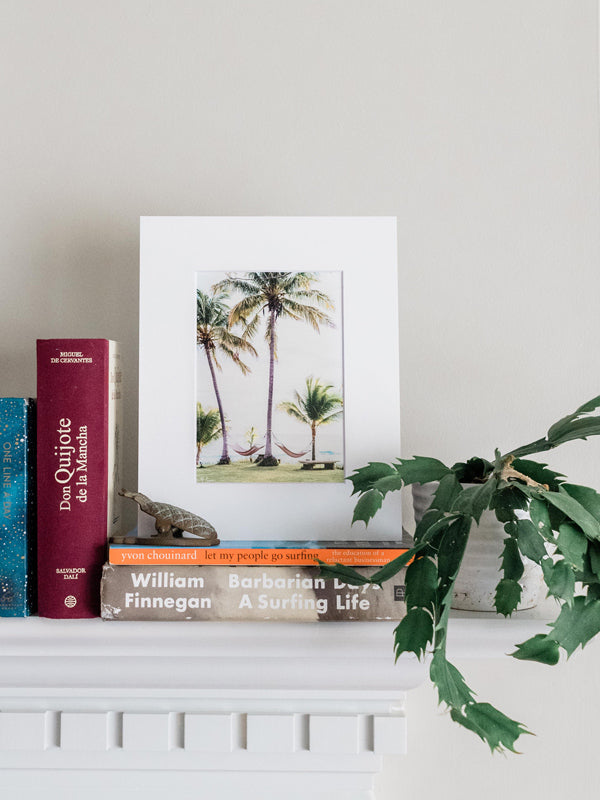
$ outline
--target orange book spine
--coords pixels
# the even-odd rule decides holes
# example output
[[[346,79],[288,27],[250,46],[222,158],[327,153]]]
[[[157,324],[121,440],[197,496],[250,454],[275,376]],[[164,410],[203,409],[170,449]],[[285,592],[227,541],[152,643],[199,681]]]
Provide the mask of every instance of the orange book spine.
[[[109,553],[109,563],[115,565],[246,565],[265,566],[269,565],[294,566],[314,566],[319,561],[331,564],[339,563],[348,566],[382,566],[406,552],[406,548],[297,548],[282,549],[256,548],[225,549],[211,548],[176,547],[140,547],[130,548],[111,545]]]

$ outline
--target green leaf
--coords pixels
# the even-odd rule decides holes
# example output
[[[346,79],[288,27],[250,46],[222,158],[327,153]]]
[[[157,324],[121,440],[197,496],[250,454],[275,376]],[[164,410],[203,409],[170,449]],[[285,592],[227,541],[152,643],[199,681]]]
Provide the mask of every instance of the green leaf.
[[[599,434],[600,430],[600,417],[584,417],[600,406],[600,397],[596,397],[583,405],[573,413],[566,416],[550,427],[546,437],[516,449],[507,454],[517,457],[546,451],[571,440]]]
[[[436,594],[437,580],[437,570],[436,566],[432,560],[424,556],[418,557],[408,566],[406,573],[406,600],[407,608],[418,607],[424,608],[433,612]]]
[[[440,541],[438,553],[438,572],[440,577],[441,583],[453,581],[458,573],[463,557],[471,527],[471,520],[465,516],[454,520],[442,537]]]
[[[504,541],[504,546],[502,556],[501,570],[505,579],[517,581],[522,577],[524,570],[523,564],[516,539],[509,536]]]
[[[574,567],[575,578],[576,582],[582,582],[588,589],[588,597],[589,595],[589,586],[593,584],[600,585],[600,581],[597,575],[592,571],[589,547],[592,543],[588,541],[588,549],[584,555],[583,560],[583,569],[578,570]]]
[[[440,461],[436,459],[427,457],[417,456],[411,459],[399,459],[396,468],[402,479],[404,485],[416,483],[426,483],[440,480],[452,471]]]
[[[395,576],[399,571],[409,564],[416,555],[423,550],[429,547],[429,542],[425,539],[406,552],[389,562],[377,571],[371,575],[371,582],[380,584]]]
[[[587,402],[581,406],[574,412],[562,418],[551,426],[547,433],[547,441],[555,445],[567,441],[564,437],[568,436],[574,425],[578,422],[593,422],[594,418],[587,417],[582,420],[578,419],[583,415],[591,413],[600,406],[600,395]]]
[[[531,500],[529,508],[529,513],[533,524],[536,529],[547,541],[554,542],[554,538],[549,510],[547,504],[541,499],[535,498]]]
[[[364,585],[374,583],[373,579],[366,577],[352,568],[344,565],[337,564],[333,565],[319,560],[318,564],[320,568],[319,577],[326,579],[332,579],[336,578],[345,583],[355,586]]]
[[[588,487],[571,484],[563,484],[562,488],[567,494],[581,504],[596,520],[600,521],[600,495],[593,489]]]
[[[497,479],[491,476],[486,482],[477,486],[467,488],[458,495],[452,507],[452,511],[458,513],[471,516],[478,524],[483,512],[488,508],[497,485]]]
[[[523,519],[519,519],[516,523],[518,545],[520,550],[523,555],[538,563],[547,555],[543,537],[538,532],[531,520]]]
[[[456,475],[460,483],[475,483],[484,482],[494,469],[493,465],[487,460],[478,457],[474,457],[465,462],[459,462],[453,465],[452,470]]]
[[[593,600],[600,600],[600,584],[595,584],[587,586],[587,595],[588,599]]]
[[[595,542],[588,542],[588,549],[589,567],[592,573],[600,579],[600,544]]]
[[[413,652],[420,659],[425,653],[427,645],[433,641],[434,629],[432,616],[425,610],[421,608],[414,608],[409,610],[394,631],[396,659],[404,652]]]
[[[570,603],[573,600],[575,588],[575,576],[572,567],[563,559],[553,562],[551,558],[547,558],[542,561],[544,580],[548,589],[548,595]]]
[[[383,497],[381,493],[375,489],[370,489],[362,495],[355,506],[352,522],[352,524],[358,521],[364,521],[366,525],[375,515],[382,505]]]
[[[349,476],[349,480],[353,483],[353,494],[358,492],[363,493],[371,489],[375,481],[387,476],[394,475],[396,471],[395,467],[389,464],[378,462],[370,462],[367,466],[357,469],[353,474]]]
[[[442,478],[440,481],[431,504],[431,509],[439,509],[443,511],[449,511],[458,495],[462,492],[462,488],[455,474],[452,472]]]
[[[516,609],[521,598],[522,588],[518,581],[510,579],[502,578],[496,588],[494,603],[497,612],[505,616],[510,616]]]
[[[511,485],[496,491],[493,495],[490,504],[490,509],[494,510],[497,519],[503,523],[516,520],[515,510],[523,510],[527,509],[529,501],[526,495],[516,486]]]
[[[433,656],[430,667],[430,678],[438,690],[439,704],[444,703],[450,707],[460,708],[466,704],[473,702],[473,692],[466,684],[462,675],[455,666],[448,662],[443,652],[436,650]]]
[[[374,482],[373,487],[376,490],[380,492],[385,496],[389,491],[399,491],[403,485],[401,476],[397,473],[396,474],[390,475],[380,478]]]
[[[568,523],[563,523],[560,527],[557,542],[557,547],[566,560],[578,570],[583,570],[584,566],[584,562],[583,557],[587,550],[587,540],[583,533],[576,527]]]
[[[506,749],[516,753],[514,745],[521,734],[528,734],[529,732],[522,724],[511,719],[487,703],[474,703],[466,706],[464,710],[464,715],[467,721],[473,725],[473,729],[488,744],[492,752]]]
[[[415,544],[419,542],[426,537],[430,537],[429,530],[435,525],[443,520],[447,520],[448,524],[453,520],[446,514],[448,513],[435,509],[429,508],[423,515],[415,530],[414,537]]]
[[[548,465],[531,460],[519,459],[515,459],[512,463],[512,467],[538,483],[547,485],[552,491],[558,491],[561,481],[565,476],[561,474],[548,469]]]
[[[567,516],[555,506],[547,502],[548,515],[550,520],[550,525],[553,532],[558,532],[560,526],[563,522],[567,521]]]
[[[576,420],[570,423],[570,425],[561,432],[557,432],[551,437],[547,437],[552,447],[577,439],[585,439],[591,436],[600,434],[600,418],[595,417]]]
[[[558,643],[550,637],[544,634],[538,634],[533,637],[520,644],[516,645],[517,650],[509,655],[517,659],[534,661],[549,665],[554,665],[558,663],[560,656],[560,652]]]
[[[556,507],[581,528],[588,537],[596,540],[600,540],[600,522],[575,499],[561,489],[559,492],[541,492],[546,501]]]
[[[569,657],[581,645],[582,647],[600,632],[600,601],[596,600],[586,601],[585,597],[580,595],[575,597],[571,605],[565,604],[561,607],[561,611],[557,620],[551,624],[553,631],[548,635],[564,648]]]

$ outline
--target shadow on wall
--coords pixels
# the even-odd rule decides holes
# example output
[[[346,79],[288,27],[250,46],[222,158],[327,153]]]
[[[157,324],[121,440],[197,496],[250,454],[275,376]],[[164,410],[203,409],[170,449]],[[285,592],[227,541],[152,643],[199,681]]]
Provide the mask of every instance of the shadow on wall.
[[[139,218],[121,219],[94,217],[88,213],[85,218],[52,218],[50,214],[35,223],[28,219],[27,230],[12,230],[3,261],[7,263],[4,280],[5,298],[0,341],[0,359],[3,395],[36,396],[36,370],[35,339],[40,338],[112,338],[121,342],[124,368],[124,451],[123,480],[129,488],[137,485],[138,328],[139,278]],[[135,523],[135,514],[127,515],[130,509],[124,509],[128,527]]]

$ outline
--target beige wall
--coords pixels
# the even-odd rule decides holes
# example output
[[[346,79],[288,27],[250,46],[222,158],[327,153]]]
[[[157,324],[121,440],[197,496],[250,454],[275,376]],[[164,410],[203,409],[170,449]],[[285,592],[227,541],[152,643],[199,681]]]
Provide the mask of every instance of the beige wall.
[[[399,222],[403,454],[434,454],[446,460],[507,448],[542,434],[553,420],[599,392],[597,10],[593,0],[429,0],[420,3],[401,0],[159,0],[38,0],[1,0],[0,5],[0,258],[3,293],[0,346],[2,394],[35,393],[34,342],[37,336],[109,336],[123,340],[127,365],[127,484],[135,485],[138,219],[141,214],[392,214]],[[537,794],[556,799],[585,790],[594,759],[600,654],[592,648],[559,670],[502,661],[466,665],[481,696],[528,723],[539,735],[523,742],[524,757],[491,760],[484,747],[437,715],[432,691],[425,686],[410,697],[410,755],[389,763],[379,786],[379,798],[439,794],[468,800]],[[600,444],[593,442],[567,446],[550,461],[578,481],[600,486]],[[431,769],[432,755],[444,770]]]

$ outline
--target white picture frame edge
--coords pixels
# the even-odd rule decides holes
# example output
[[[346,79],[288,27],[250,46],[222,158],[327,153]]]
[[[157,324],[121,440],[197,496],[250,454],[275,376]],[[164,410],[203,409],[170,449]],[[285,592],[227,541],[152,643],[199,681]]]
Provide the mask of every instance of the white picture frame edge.
[[[402,538],[400,492],[388,495],[382,509],[367,528],[361,523],[350,526],[355,500],[350,482],[314,484],[228,484],[195,482],[195,279],[198,271],[295,270],[341,270],[343,275],[345,475],[370,461],[392,461],[400,455],[400,415],[397,246],[395,217],[142,217],[140,221],[140,312],[138,489],[152,498],[185,508],[211,521],[222,540],[248,539],[343,540],[390,540]],[[149,534],[148,518],[142,514],[140,533]]]

